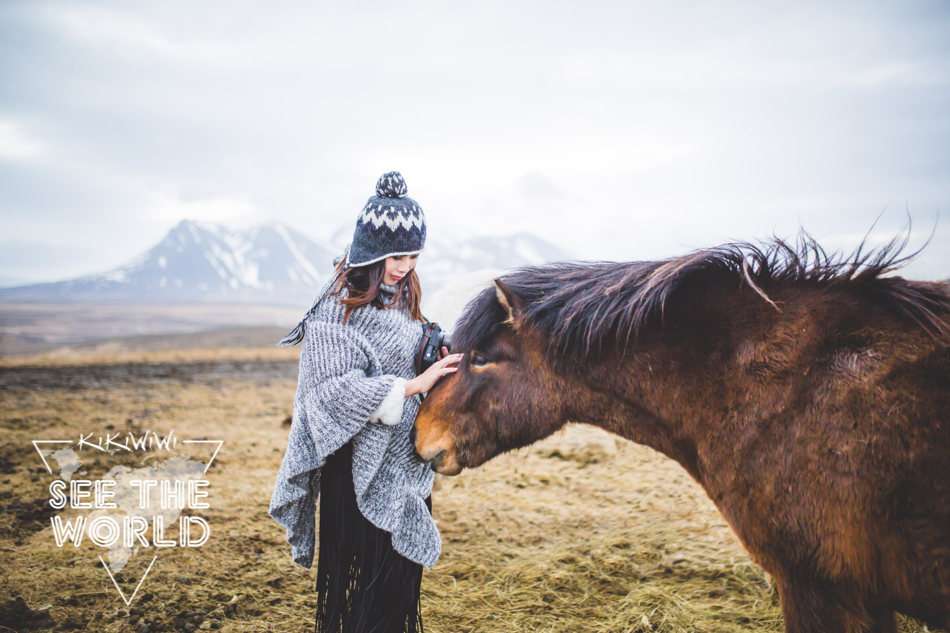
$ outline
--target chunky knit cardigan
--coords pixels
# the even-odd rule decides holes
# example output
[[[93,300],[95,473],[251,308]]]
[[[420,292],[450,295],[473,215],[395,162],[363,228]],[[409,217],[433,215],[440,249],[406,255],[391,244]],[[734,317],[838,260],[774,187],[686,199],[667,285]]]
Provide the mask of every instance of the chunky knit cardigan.
[[[268,513],[286,529],[287,539],[292,546],[294,563],[309,569],[313,562],[315,539],[315,505],[319,494],[320,472],[327,457],[351,440],[353,448],[352,473],[358,506],[365,517],[379,528],[391,533],[394,549],[404,557],[431,568],[441,553],[441,538],[424,500],[430,494],[434,475],[430,468],[416,459],[408,437],[421,401],[418,395],[405,398],[405,383],[414,376],[413,359],[423,334],[422,322],[414,321],[407,310],[366,306],[355,309],[344,326],[344,308],[333,295],[320,298],[305,321],[293,418],[288,443]],[[396,287],[381,285],[388,302]]]

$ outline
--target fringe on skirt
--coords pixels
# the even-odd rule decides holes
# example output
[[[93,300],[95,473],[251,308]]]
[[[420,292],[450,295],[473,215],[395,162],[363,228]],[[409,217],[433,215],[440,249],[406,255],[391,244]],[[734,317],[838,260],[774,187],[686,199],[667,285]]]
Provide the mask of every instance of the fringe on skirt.
[[[315,633],[422,633],[420,590],[423,567],[397,553],[393,548],[390,534],[376,527],[362,515],[357,505],[352,478],[352,446],[347,444],[327,459],[321,473],[317,583],[318,602],[315,627]],[[431,512],[431,498],[426,500]]]

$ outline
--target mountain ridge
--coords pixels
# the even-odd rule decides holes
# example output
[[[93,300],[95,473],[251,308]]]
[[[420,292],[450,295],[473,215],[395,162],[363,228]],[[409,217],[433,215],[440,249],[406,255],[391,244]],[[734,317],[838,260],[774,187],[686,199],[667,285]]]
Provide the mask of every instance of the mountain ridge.
[[[281,222],[272,222],[238,230],[211,223],[182,220],[154,246],[129,262],[108,271],[67,280],[0,288],[0,301],[107,301],[227,303],[277,303],[299,305],[308,302],[332,274],[332,261],[342,250],[341,245],[315,240]],[[569,258],[563,250],[531,234],[523,233],[517,235],[454,240],[429,238],[418,269],[425,293],[434,292],[454,279],[480,268],[506,269]]]

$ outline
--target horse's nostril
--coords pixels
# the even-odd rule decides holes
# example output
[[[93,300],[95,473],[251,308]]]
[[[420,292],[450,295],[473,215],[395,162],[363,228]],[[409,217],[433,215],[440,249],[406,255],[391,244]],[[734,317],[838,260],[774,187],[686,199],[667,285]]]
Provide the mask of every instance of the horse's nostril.
[[[410,431],[409,438],[412,445],[415,446],[416,438],[417,434],[415,425],[413,426]]]

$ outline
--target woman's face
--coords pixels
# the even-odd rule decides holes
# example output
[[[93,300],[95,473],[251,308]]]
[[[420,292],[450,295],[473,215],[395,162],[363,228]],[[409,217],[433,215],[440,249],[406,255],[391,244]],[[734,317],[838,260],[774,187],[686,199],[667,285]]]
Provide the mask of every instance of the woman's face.
[[[383,283],[387,285],[395,285],[415,267],[418,258],[418,254],[393,257],[387,257],[385,261],[385,271],[383,279]]]

